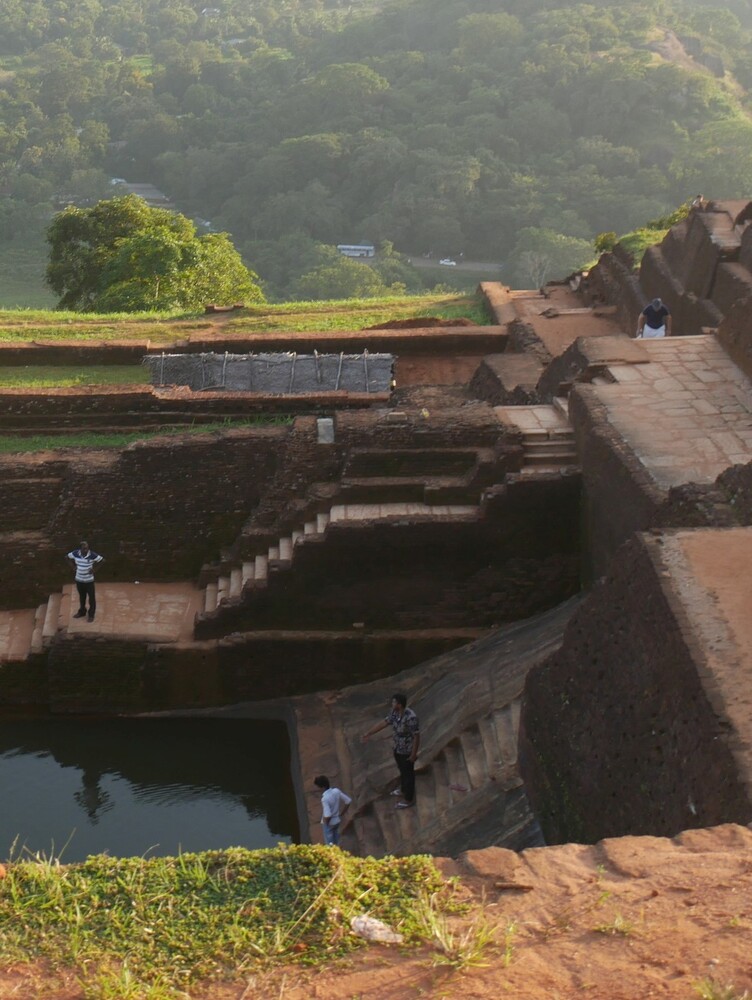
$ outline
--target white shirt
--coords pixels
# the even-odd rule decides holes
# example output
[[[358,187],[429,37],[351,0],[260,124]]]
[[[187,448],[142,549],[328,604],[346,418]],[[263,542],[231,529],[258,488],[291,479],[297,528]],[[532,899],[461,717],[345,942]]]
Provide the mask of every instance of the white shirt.
[[[351,798],[337,788],[332,787],[323,792],[321,800],[323,812],[322,823],[326,822],[331,826],[340,824],[340,813],[343,808],[351,803]]]

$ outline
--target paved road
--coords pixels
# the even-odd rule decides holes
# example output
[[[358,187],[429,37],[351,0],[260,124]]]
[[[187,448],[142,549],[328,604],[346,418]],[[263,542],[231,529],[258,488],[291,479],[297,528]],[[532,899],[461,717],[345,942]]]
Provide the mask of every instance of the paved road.
[[[457,260],[456,267],[441,265],[436,257],[428,258],[421,256],[414,256],[409,258],[413,266],[417,268],[441,268],[449,273],[455,271],[481,271],[486,272],[500,276],[503,270],[499,264],[495,262],[461,260]]]

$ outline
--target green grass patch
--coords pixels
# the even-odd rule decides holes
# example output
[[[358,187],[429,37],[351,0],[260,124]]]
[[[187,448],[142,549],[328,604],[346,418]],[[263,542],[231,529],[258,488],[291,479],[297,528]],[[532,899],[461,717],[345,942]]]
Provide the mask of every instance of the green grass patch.
[[[417,296],[406,298],[362,299],[331,301],[300,302],[250,307],[240,316],[227,322],[228,332],[315,332],[359,330],[379,325],[386,322],[424,316],[435,316],[447,319],[467,318],[477,325],[489,325],[492,321],[481,298],[476,295],[468,296],[452,294]]]
[[[71,366],[32,366],[0,367],[0,388],[60,388],[97,385],[149,384],[149,370],[143,365],[112,365],[108,366],[75,367]]]
[[[107,433],[83,432],[77,434],[16,435],[0,435],[0,454],[11,454],[53,450],[65,448],[90,449],[121,449],[135,442],[166,436],[172,436],[188,434],[195,435],[215,433],[229,430],[271,426],[284,426],[292,423],[294,418],[287,415],[281,415],[250,417],[239,420],[226,420],[212,423],[184,425],[168,425],[155,431],[142,431]]]
[[[167,347],[192,335],[215,332],[238,335],[254,333],[355,331],[392,321],[423,316],[435,316],[447,319],[467,318],[476,325],[489,325],[492,321],[481,296],[450,294],[393,298],[303,302],[251,306],[229,319],[186,313],[98,314],[46,310],[0,310],[0,342],[23,342],[52,343],[62,341],[94,342],[141,341]]]
[[[159,996],[170,997],[196,980],[233,977],[280,962],[316,963],[351,952],[365,943],[350,932],[350,918],[367,913],[402,933],[406,944],[415,944],[427,936],[421,922],[421,897],[430,892],[440,912],[453,907],[452,886],[443,882],[430,857],[358,858],[336,849],[310,845],[252,851],[239,848],[162,858],[113,858],[95,855],[83,863],[66,866],[41,858],[11,863],[0,885],[0,962],[6,964],[44,959],[58,969],[75,969],[88,996],[102,996],[106,980],[140,986],[143,992],[116,993],[117,997],[148,995],[149,985],[160,989]]]
[[[643,256],[648,248],[661,242],[667,233],[668,229],[659,230],[646,228],[641,228],[619,238],[619,245],[630,254],[632,258],[634,271],[639,268]]]

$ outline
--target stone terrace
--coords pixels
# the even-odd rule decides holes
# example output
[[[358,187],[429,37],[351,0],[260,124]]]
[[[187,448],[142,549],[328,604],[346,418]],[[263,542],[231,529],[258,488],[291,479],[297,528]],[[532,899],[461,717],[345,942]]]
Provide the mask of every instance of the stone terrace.
[[[658,486],[664,489],[686,482],[710,483],[729,465],[747,462],[752,456],[752,389],[746,376],[730,359],[713,335],[642,341],[641,345],[648,355],[649,364],[611,365],[608,369],[616,384],[594,386],[589,390],[604,405],[606,418],[631,449]]]

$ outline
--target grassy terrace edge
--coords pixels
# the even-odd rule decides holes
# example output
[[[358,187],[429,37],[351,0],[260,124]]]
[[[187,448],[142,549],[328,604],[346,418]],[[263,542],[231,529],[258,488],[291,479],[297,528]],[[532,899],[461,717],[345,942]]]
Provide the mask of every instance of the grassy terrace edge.
[[[29,310],[0,310],[0,342],[148,340],[156,344],[168,344],[192,334],[210,333],[219,329],[227,334],[238,335],[269,332],[317,332],[359,330],[392,321],[425,316],[434,316],[449,320],[465,318],[477,325],[488,325],[493,322],[480,296],[451,294],[391,298],[300,302],[247,307],[237,312],[213,314],[100,314]]]
[[[436,922],[461,909],[453,880],[444,880],[429,856],[359,858],[332,847],[280,844],[277,848],[253,851],[238,848],[157,858],[112,858],[101,854],[68,866],[42,856],[7,862],[0,879],[0,964],[5,967],[43,962],[61,977],[74,972],[88,997],[146,997],[156,1000],[181,996],[181,990],[198,981],[235,979],[254,970],[290,962],[314,965],[348,954],[366,943],[349,929],[354,916],[371,915],[401,934],[407,947],[435,938]]]

